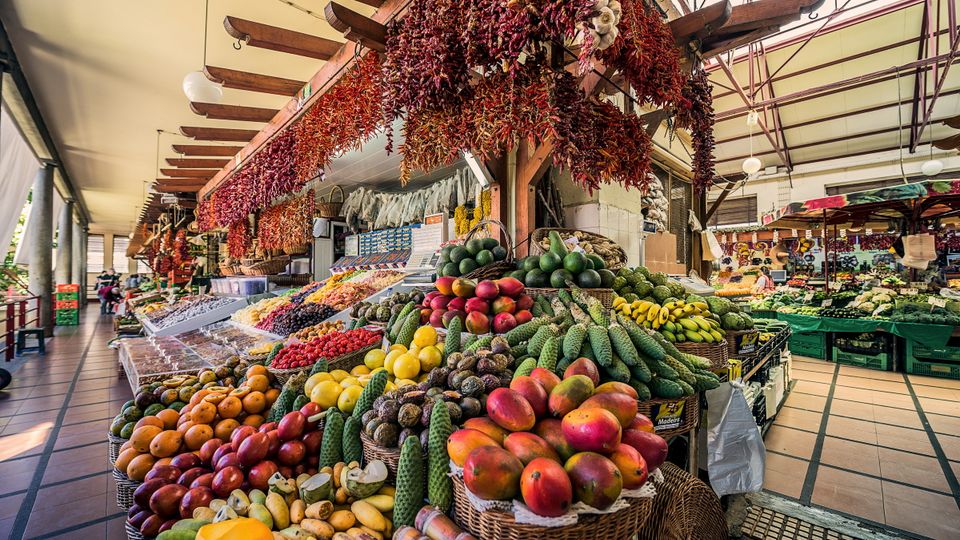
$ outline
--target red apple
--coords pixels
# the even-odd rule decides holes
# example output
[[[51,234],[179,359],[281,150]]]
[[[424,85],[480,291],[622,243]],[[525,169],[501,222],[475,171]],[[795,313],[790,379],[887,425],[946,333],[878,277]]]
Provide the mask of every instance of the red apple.
[[[478,297],[467,299],[466,304],[466,310],[468,314],[475,312],[479,312],[483,314],[488,314],[490,311],[490,303]]]
[[[301,440],[291,440],[283,443],[280,448],[277,454],[277,459],[282,465],[295,466],[301,463],[306,453],[306,446]]]
[[[497,334],[504,334],[517,326],[517,321],[513,315],[506,312],[496,314],[493,320],[493,332]]]
[[[518,325],[523,324],[532,320],[533,316],[530,310],[520,310],[515,313],[514,316],[516,320]]]
[[[468,314],[466,318],[466,328],[470,333],[477,334],[485,334],[490,332],[490,322],[488,317],[483,312],[475,311]]]
[[[476,297],[486,300],[492,300],[496,298],[501,294],[497,283],[491,280],[482,280],[476,285],[475,292]]]

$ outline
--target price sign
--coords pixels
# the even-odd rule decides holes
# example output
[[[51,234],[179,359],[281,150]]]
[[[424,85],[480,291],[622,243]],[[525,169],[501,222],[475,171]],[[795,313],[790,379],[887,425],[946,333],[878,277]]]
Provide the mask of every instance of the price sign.
[[[756,232],[753,232],[751,236],[751,241],[754,243],[756,243],[758,239],[758,236]]]
[[[915,288],[919,290],[926,290],[927,286],[927,282],[910,282],[910,287]]]
[[[904,288],[900,289],[900,294],[906,296],[915,296],[918,294],[918,290],[915,288]]]
[[[872,230],[871,228],[865,228],[865,234],[867,235],[871,235],[873,231]]]
[[[726,233],[723,233],[721,239],[721,243],[727,243],[727,237]]]
[[[799,235],[797,235],[797,230],[795,229],[791,229],[791,238],[795,238]]]
[[[830,288],[833,289],[838,290],[842,287],[842,283],[838,281],[834,281],[830,283]]]
[[[812,231],[808,229],[804,231],[805,238],[810,239],[813,237]]]
[[[779,232],[778,230],[774,230],[773,233],[773,243],[775,243],[779,242]]]
[[[813,291],[809,291],[811,292],[808,292],[804,295],[803,300],[805,302],[810,302],[814,298],[815,294]]]
[[[826,299],[822,301],[821,307],[830,307],[832,304],[833,300],[829,298]]]
[[[946,307],[946,303],[947,303],[946,299],[939,297],[931,297],[928,299],[928,303],[933,306],[942,308]]]
[[[738,240],[738,234],[735,232],[733,232],[732,235],[732,242],[737,242]]]
[[[847,233],[846,229],[840,229],[839,232],[839,236],[842,238],[846,238],[847,234]]]

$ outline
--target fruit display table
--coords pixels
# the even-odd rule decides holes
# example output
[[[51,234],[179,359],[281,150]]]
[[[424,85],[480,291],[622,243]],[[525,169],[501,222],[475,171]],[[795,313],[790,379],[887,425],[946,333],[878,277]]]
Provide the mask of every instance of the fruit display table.
[[[248,305],[245,298],[238,298],[234,299],[222,299],[215,303],[211,303],[208,309],[204,309],[205,306],[189,306],[185,305],[181,308],[174,307],[174,309],[182,309],[182,315],[174,315],[165,321],[165,325],[159,326],[147,316],[137,315],[148,335],[163,336],[171,336],[194,330],[228,318],[236,311]]]

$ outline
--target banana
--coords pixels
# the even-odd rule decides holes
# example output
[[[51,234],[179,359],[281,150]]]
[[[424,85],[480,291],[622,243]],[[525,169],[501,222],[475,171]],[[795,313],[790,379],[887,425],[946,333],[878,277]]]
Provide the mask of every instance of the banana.
[[[698,325],[701,330],[710,330],[711,326],[704,318],[700,317],[695,317],[691,319]]]
[[[710,333],[717,343],[718,342],[723,341],[723,335],[722,335],[716,330],[711,330],[707,333]]]
[[[659,315],[658,320],[661,325],[667,321],[670,313],[666,308],[661,308]]]
[[[674,309],[677,307],[676,302],[669,302],[665,304],[662,307],[672,311]]]
[[[705,330],[701,330],[697,333],[702,336],[704,341],[707,343],[713,343],[716,341],[713,336],[712,334]]]
[[[663,326],[664,329],[669,332],[676,332],[676,323],[675,325],[673,321],[668,320]]]
[[[612,306],[613,308],[617,308],[622,305],[626,303],[626,299],[622,297],[618,296],[613,300]]]
[[[703,336],[697,332],[690,330],[685,330],[684,335],[686,339],[692,342],[700,343],[704,341]]]
[[[660,310],[652,307],[647,311],[646,320],[650,322],[651,322],[658,318],[659,316]]]
[[[674,343],[677,342],[677,337],[673,332],[666,330],[660,330],[661,334],[669,341]]]
[[[679,319],[678,323],[682,326],[684,330],[689,330],[698,331],[699,327],[696,322],[688,318]]]
[[[683,308],[678,307],[671,310],[670,311],[670,312],[674,317],[679,318],[683,316],[684,315]]]
[[[697,308],[701,310],[701,312],[708,311],[709,309],[709,305],[704,302],[693,302],[692,305]]]
[[[688,305],[683,306],[683,313],[686,315],[695,314],[697,310],[696,307],[690,304],[686,304]]]

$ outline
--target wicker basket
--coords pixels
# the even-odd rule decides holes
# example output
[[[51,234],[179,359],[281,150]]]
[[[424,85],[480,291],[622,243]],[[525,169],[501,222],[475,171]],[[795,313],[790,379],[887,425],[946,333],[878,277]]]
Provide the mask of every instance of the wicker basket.
[[[109,433],[107,434],[108,446],[108,457],[110,466],[112,467],[118,458],[121,446],[127,442],[127,440]]]
[[[631,539],[647,521],[653,508],[653,498],[628,499],[629,507],[615,513],[594,515],[581,515],[577,524],[561,527],[547,527],[517,523],[512,514],[496,511],[479,512],[469,502],[463,478],[453,477],[455,514],[457,523],[476,537],[482,539],[515,540],[612,540]]]
[[[228,264],[223,261],[220,261],[219,264],[220,273],[224,276],[235,276],[240,274],[240,267],[237,265]]]
[[[676,404],[683,403],[683,409],[679,417],[679,424],[675,426],[666,426],[662,429],[656,429],[656,433],[662,437],[666,438],[674,435],[688,432],[697,426],[700,418],[700,404],[699,393],[680,399],[657,399],[642,401],[638,403],[638,412],[646,416],[653,421],[656,427],[658,420],[658,413],[664,405]]]
[[[284,270],[289,263],[289,257],[279,257],[263,261],[255,262],[245,259],[239,268],[242,274],[248,276],[265,276],[278,274]]]
[[[729,352],[729,347],[727,341],[725,340],[718,343],[697,343],[688,341],[675,344],[678,349],[683,352],[703,357],[711,361],[711,370],[724,369],[728,368]]]
[[[374,343],[374,344],[330,360],[328,360],[329,370],[332,371],[338,369],[349,371],[354,367],[363,363],[364,357],[370,350],[381,347],[381,343]],[[283,370],[267,366],[268,371],[274,376],[281,385],[286,383],[291,377],[298,373],[312,371],[313,365],[309,366],[301,367]]]
[[[394,486],[401,452],[399,448],[384,448],[379,446],[369,437],[361,431],[360,437],[361,437],[363,455],[365,464],[369,464],[372,460],[380,460],[387,466],[388,472],[388,476],[387,483]]]
[[[613,289],[597,288],[582,288],[581,290],[586,294],[598,299],[602,303],[605,308],[611,308],[616,295]],[[529,295],[539,294],[551,298],[555,297],[561,289],[551,288],[526,288],[525,292]]]
[[[308,366],[282,370],[267,366],[268,372],[272,374],[276,380],[281,386],[285,385],[288,380],[296,374],[311,371],[313,366]]]
[[[503,223],[497,220],[487,219],[481,221],[469,231],[465,237],[464,243],[470,240],[484,227],[489,224],[496,225],[499,229],[502,235],[506,240],[506,246],[507,254],[505,259],[479,268],[462,276],[462,277],[475,280],[492,279],[496,279],[501,277],[505,274],[516,269],[514,258],[513,240]]]
[[[608,238],[604,236],[591,232],[565,228],[538,228],[531,233],[529,251],[530,255],[539,255],[547,251],[538,243],[547,237],[551,231],[557,231],[564,240],[579,233],[582,242],[595,242],[604,241],[612,243],[616,246],[614,258],[603,257],[606,267],[611,270],[615,271],[626,265],[627,261],[627,256],[623,248]]]
[[[296,247],[284,247],[282,251],[287,255],[302,255],[307,253],[309,248],[308,244],[304,244]]]
[[[134,492],[142,482],[130,480],[124,473],[117,469],[113,469],[112,473],[117,485],[116,488],[116,498],[117,506],[126,512],[134,504],[133,497]]]
[[[653,500],[651,517],[637,533],[638,540],[690,539],[715,540],[724,540],[728,538],[725,515],[715,492],[703,482],[670,463],[665,463],[659,468],[665,478],[664,482],[656,486],[657,493]]]
[[[130,524],[125,522],[125,528],[127,535],[128,540],[144,540],[144,537],[137,528]]]
[[[345,198],[344,193],[341,187],[337,185],[329,192],[329,197],[325,199],[323,195],[320,196],[316,208],[317,217],[324,218],[334,218],[339,217]],[[338,191],[341,199],[339,202],[333,201],[333,192]]]
[[[754,355],[759,348],[759,344],[755,340],[753,351],[748,353],[742,353],[737,350],[737,346],[739,337],[752,334],[759,335],[759,330],[755,329],[737,331],[727,330],[726,333],[726,341],[728,345],[728,357],[750,357]]]

